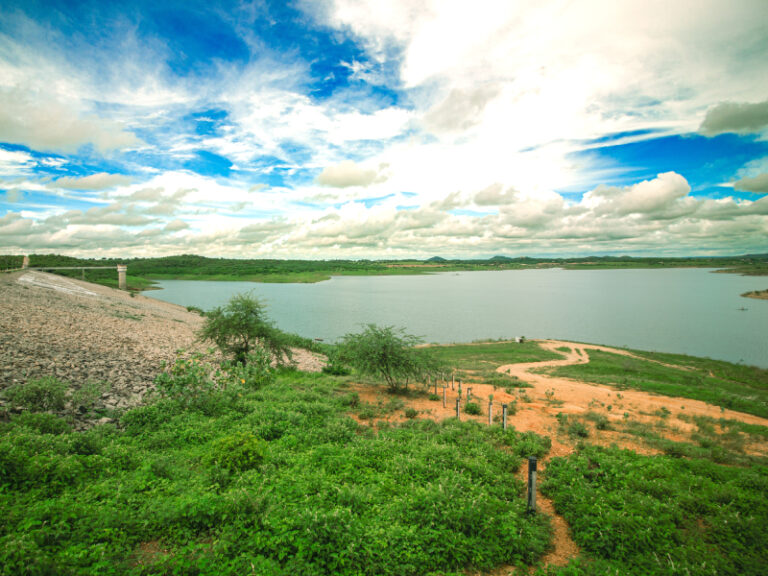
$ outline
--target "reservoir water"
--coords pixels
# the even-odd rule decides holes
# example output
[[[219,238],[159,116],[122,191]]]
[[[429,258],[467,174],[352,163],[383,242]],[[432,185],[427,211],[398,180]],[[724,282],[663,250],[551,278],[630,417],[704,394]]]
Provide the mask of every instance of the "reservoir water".
[[[429,342],[444,343],[523,336],[530,338],[552,338],[687,354],[744,363],[768,368],[768,301],[742,298],[743,292],[768,288],[768,278],[713,273],[707,269],[587,270],[538,269],[505,271],[442,273],[418,276],[343,276],[315,284],[270,284],[241,282],[187,281],[160,281],[160,290],[145,292],[147,296],[174,303],[208,309],[222,305],[235,293],[250,292],[265,303],[270,317],[281,329],[308,337],[333,341],[347,333],[358,332],[365,323],[402,327]]]

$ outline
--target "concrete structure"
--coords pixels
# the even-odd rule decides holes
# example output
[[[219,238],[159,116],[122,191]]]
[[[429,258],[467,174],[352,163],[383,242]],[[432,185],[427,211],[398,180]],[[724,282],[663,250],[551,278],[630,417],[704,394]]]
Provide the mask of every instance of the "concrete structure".
[[[120,290],[127,290],[127,265],[117,265],[118,277],[118,286]]]

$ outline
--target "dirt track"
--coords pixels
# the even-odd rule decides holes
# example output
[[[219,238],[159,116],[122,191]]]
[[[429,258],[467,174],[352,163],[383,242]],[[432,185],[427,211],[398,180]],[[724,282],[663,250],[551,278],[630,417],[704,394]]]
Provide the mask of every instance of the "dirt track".
[[[557,414],[580,415],[590,411],[597,411],[615,423],[628,419],[651,424],[660,422],[667,418],[664,414],[682,414],[736,420],[747,423],[768,426],[768,419],[720,408],[695,400],[657,395],[633,389],[620,390],[603,385],[540,374],[532,371],[544,368],[589,363],[589,350],[599,350],[621,355],[635,356],[626,350],[554,340],[538,341],[541,347],[565,356],[558,360],[501,365],[495,370],[513,376],[531,386],[510,394],[501,389],[479,382],[465,382],[465,389],[471,387],[473,396],[487,410],[488,396],[493,395],[495,415],[500,412],[500,405],[515,403],[518,412],[509,418],[509,423],[521,432],[531,431],[551,437],[552,448],[546,457],[539,461],[539,471],[544,474],[549,458],[566,455],[574,452],[576,441],[559,433]],[[571,537],[568,525],[556,512],[552,502],[539,493],[537,499],[539,509],[552,518],[554,549],[542,559],[543,564],[564,565],[578,553],[578,547]],[[658,453],[657,449],[647,446],[640,440],[616,430],[592,430],[589,442],[602,445],[614,444],[646,454]],[[451,390],[449,385],[447,392],[446,407],[442,408],[442,403],[420,398],[406,400],[407,406],[417,409],[424,417],[440,420],[455,416],[456,390]],[[675,419],[673,424],[654,429],[658,433],[672,440],[683,440],[697,428],[692,422]],[[356,389],[363,400],[374,403],[382,398],[379,390],[359,385]],[[502,567],[492,573],[497,576],[517,573],[513,567]],[[754,454],[768,455],[768,445],[750,446]],[[488,424],[487,412],[479,417],[462,414],[462,419],[471,419]],[[386,419],[393,422],[405,420],[402,413],[388,415]],[[519,472],[519,479],[527,482],[527,471],[524,466]]]

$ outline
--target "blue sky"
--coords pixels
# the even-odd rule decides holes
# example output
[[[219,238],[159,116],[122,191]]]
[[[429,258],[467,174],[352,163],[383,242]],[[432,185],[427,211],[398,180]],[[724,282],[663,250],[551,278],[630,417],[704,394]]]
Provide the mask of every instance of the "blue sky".
[[[445,1],[145,2],[25,2],[4,2],[0,8],[0,253],[60,252],[75,255],[130,257],[184,253],[239,257],[334,258],[460,257],[610,254],[702,255],[768,252],[768,13],[762,0],[670,2]]]

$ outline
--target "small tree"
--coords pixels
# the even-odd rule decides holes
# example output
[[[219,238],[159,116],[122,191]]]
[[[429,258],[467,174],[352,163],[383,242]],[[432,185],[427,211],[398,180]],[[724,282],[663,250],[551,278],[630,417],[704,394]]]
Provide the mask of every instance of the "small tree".
[[[415,346],[421,342],[420,338],[405,333],[403,329],[396,329],[392,327],[379,327],[373,324],[368,324],[363,332],[358,334],[348,334],[343,338],[340,348],[340,358],[361,372],[384,380],[392,390],[396,390],[400,382],[421,375],[427,356],[426,352],[417,350]]]
[[[236,362],[246,364],[248,355],[256,346],[264,346],[281,364],[284,358],[291,359],[291,351],[285,340],[281,331],[274,327],[267,317],[264,306],[251,294],[237,294],[231,298],[225,306],[215,308],[206,314],[205,322],[199,334],[200,339],[213,341],[222,352],[233,356]]]

